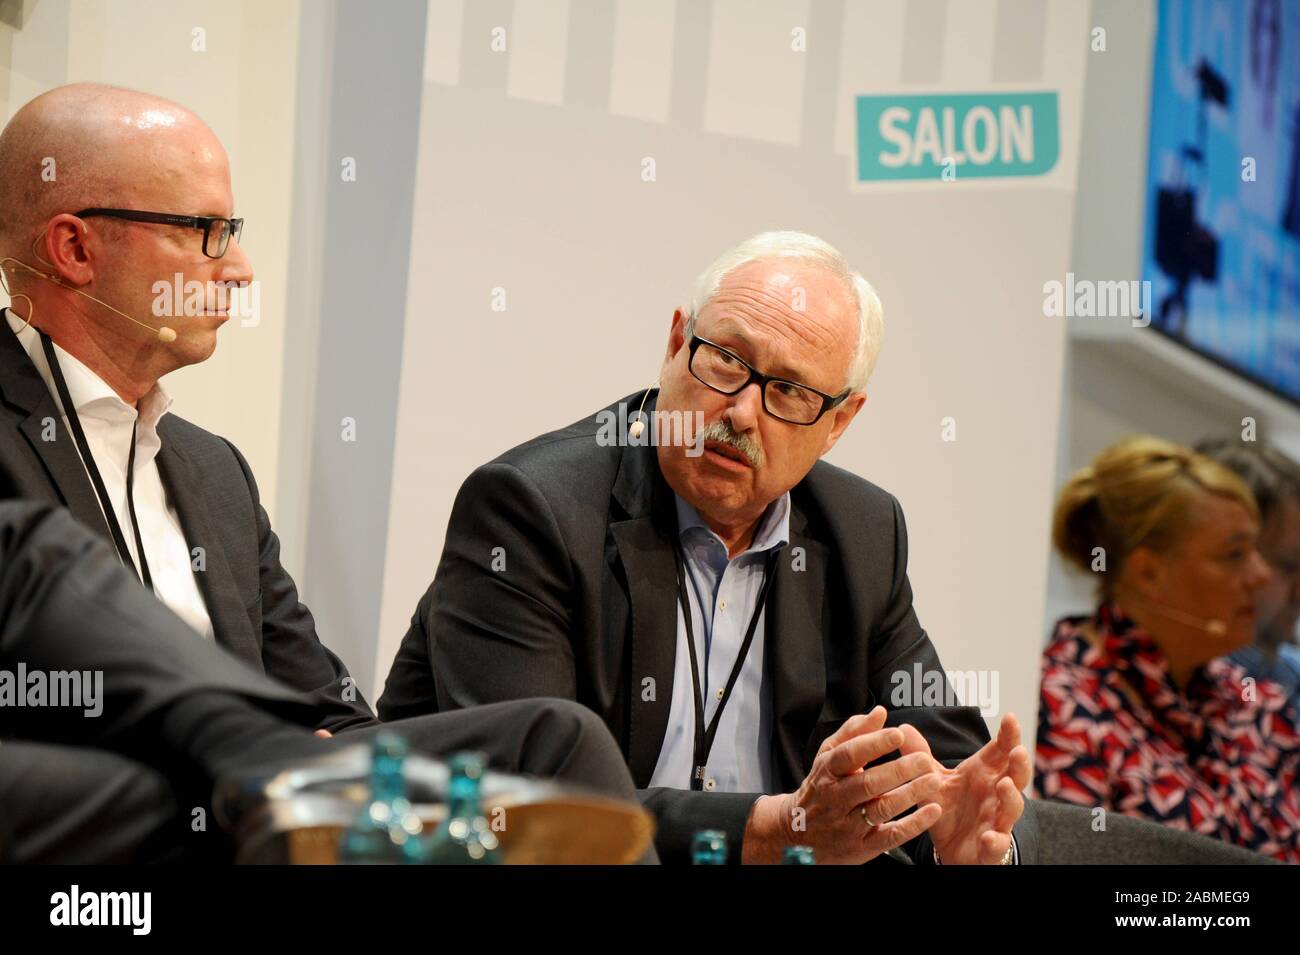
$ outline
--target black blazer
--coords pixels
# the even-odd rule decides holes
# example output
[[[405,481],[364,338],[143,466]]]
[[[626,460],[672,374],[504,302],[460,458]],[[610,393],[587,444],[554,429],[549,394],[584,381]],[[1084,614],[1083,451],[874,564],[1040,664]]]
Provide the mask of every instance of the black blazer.
[[[645,804],[657,815],[659,852],[664,861],[685,859],[692,832],[705,828],[725,829],[736,856],[754,794],[705,793],[648,787],[665,734],[671,701],[676,645],[675,511],[652,446],[602,446],[595,440],[601,419],[594,415],[514,448],[470,474],[457,495],[436,576],[412,619],[377,707],[383,720],[516,698],[551,696],[578,700],[600,714],[620,744]],[[766,667],[772,682],[776,773],[781,791],[793,791],[808,771],[820,744],[849,717],[884,703],[892,725],[909,721],[925,735],[937,758],[953,766],[989,739],[976,707],[891,708],[891,674],[920,663],[925,671],[940,669],[939,658],[915,614],[906,572],[907,546],[902,511],[893,495],[845,471],[820,461],[791,492],[790,543],[778,566],[766,619]],[[914,859],[930,860],[928,835],[907,846]],[[1030,837],[1017,829],[1018,846],[1024,860]],[[620,402],[635,409],[640,392]]]
[[[195,574],[213,625],[215,641],[251,667],[305,693],[327,713],[318,727],[335,731],[375,720],[343,663],[318,640],[311,612],[298,599],[295,583],[279,562],[279,546],[246,461],[231,443],[169,413],[158,422],[161,448],[156,459],[167,497],[177,511],[189,548],[204,547],[206,569]],[[53,398],[33,364],[5,322],[0,309],[0,498],[24,498],[65,505],[80,522],[112,542],[94,490]],[[41,439],[46,418],[56,422],[55,441]]]

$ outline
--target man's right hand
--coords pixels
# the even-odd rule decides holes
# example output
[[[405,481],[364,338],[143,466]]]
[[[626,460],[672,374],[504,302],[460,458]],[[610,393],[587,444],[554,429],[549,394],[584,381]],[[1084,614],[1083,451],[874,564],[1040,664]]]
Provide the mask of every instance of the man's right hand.
[[[913,753],[867,769],[862,767],[900,748],[905,738],[901,728],[884,729],[886,710],[879,705],[868,714],[851,717],[821,745],[810,772],[795,793],[759,797],[753,806],[746,828],[742,850],[743,864],[779,862],[786,845],[812,846],[818,864],[860,864],[921,834],[935,824],[943,812],[937,803],[927,802],[936,794],[941,781],[925,754]],[[894,817],[919,803],[926,803],[902,820]]]

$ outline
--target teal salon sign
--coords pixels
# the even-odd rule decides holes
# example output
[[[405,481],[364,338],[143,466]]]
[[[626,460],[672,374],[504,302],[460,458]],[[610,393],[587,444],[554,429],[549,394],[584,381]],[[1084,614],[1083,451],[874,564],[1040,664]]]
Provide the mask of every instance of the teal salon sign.
[[[860,182],[1042,176],[1056,164],[1059,152],[1058,102],[1056,92],[1005,92],[999,93],[860,96],[856,98],[857,149],[856,180]]]

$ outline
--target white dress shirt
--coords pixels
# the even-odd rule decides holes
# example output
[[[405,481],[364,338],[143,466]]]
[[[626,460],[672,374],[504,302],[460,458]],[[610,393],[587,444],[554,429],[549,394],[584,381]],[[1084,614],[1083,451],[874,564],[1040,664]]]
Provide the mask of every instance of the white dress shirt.
[[[168,502],[155,459],[161,446],[156,424],[169,409],[172,401],[158,383],[139,400],[139,410],[127,404],[102,380],[84,364],[55,344],[54,349],[69,393],[133,560],[140,566],[126,495],[126,474],[134,425],[136,442],[133,494],[136,514],[156,595],[198,633],[211,639],[214,630],[192,568],[190,551],[175,508]],[[37,331],[9,310],[5,312],[8,323],[40,374],[63,417],[64,430],[58,439],[75,443]]]

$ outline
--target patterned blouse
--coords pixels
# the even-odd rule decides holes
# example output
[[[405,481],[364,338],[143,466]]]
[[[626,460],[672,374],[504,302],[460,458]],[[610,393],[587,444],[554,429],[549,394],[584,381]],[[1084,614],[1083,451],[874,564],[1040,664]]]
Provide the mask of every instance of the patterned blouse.
[[[1260,680],[1248,696],[1244,670],[1224,658],[1213,660],[1195,672],[1182,693],[1171,680],[1166,660],[1154,640],[1116,605],[1102,605],[1091,620],[1096,644],[1084,632],[1086,616],[1061,619],[1044,654],[1034,780],[1034,795],[1120,812],[1228,841],[1292,863],[1300,862],[1300,717],[1276,684]]]

